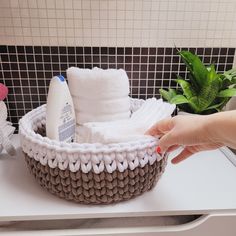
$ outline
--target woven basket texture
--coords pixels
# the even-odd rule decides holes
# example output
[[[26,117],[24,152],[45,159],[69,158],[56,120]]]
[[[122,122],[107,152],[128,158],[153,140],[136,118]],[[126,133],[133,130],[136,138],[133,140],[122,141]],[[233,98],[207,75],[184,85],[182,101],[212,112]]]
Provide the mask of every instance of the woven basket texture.
[[[58,168],[51,168],[47,165],[45,166],[34,159],[29,157],[25,153],[25,159],[29,169],[39,184],[53,194],[61,198],[79,203],[88,204],[108,204],[122,201],[130,199],[140,195],[145,192],[153,188],[163,173],[166,165],[166,157],[159,161],[154,162],[153,165],[147,164],[142,168],[137,166],[134,170],[127,169],[122,173],[117,170],[111,173],[104,171],[99,174],[95,174],[92,170],[88,173],[84,173],[80,170],[74,173],[68,170],[61,170]]]
[[[128,167],[123,171],[119,171],[118,167],[114,171],[110,172],[106,169],[99,173],[95,173],[93,169],[90,170],[86,173],[80,169],[76,171],[72,171],[69,167],[62,169],[58,166],[54,168],[50,167],[47,163],[43,163],[35,157],[24,151],[29,149],[23,150],[28,168],[39,184],[45,189],[51,193],[61,198],[83,204],[108,204],[128,200],[140,195],[152,189],[156,184],[164,172],[167,162],[167,155],[160,159],[156,159],[152,162],[148,161],[144,166],[139,165],[132,169]],[[45,136],[45,124],[39,124],[37,116],[34,121],[32,119],[32,131],[24,131],[20,132],[22,140],[30,140],[32,136],[32,132],[43,137]],[[30,150],[34,150],[34,143],[30,142]],[[39,125],[37,129],[35,123],[37,121]],[[152,143],[152,151],[155,144]]]

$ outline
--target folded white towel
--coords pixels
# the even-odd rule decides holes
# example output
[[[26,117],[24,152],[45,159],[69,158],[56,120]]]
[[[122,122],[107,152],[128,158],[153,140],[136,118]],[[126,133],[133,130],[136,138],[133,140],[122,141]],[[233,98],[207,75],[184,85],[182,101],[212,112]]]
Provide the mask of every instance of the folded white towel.
[[[113,99],[101,100],[96,100],[96,101],[83,98],[73,97],[73,98],[75,109],[78,124],[82,124],[87,122],[91,122],[95,120],[98,121],[110,121],[114,120],[127,119],[130,115],[130,99],[127,95],[127,97]]]
[[[129,92],[129,81],[127,75],[125,71],[121,69],[118,70],[114,69],[103,70],[95,67],[92,70],[88,69],[81,69],[72,67],[67,70],[68,85],[73,99],[76,115],[76,119],[78,124],[82,124],[87,122],[98,121],[109,121],[122,119],[126,119],[130,117],[130,100],[128,96]]]
[[[126,120],[130,115],[130,111],[124,112],[121,113],[121,112],[113,114],[95,114],[91,113],[79,112],[76,110],[76,121],[78,125],[85,124],[83,123],[93,122],[95,120],[101,122],[105,122],[110,120],[113,121],[122,120]]]
[[[126,72],[122,69],[116,70],[118,69],[110,69],[104,70],[96,67],[92,69],[82,69],[74,67],[67,68],[67,74],[68,82],[71,94],[75,96],[93,99],[111,99],[124,97],[128,96],[129,92],[129,81]]]
[[[102,143],[109,144],[107,143],[126,142],[136,140],[141,138],[150,137],[144,134],[149,128],[157,122],[165,118],[170,117],[173,112],[176,106],[165,102],[160,99],[150,98],[152,99],[147,99],[141,107],[141,108],[134,112],[130,118],[126,120],[106,122],[92,122],[86,123],[82,126],[78,126],[76,131],[77,135],[77,141],[83,143],[81,142],[96,143]]]
[[[112,99],[102,100],[98,100],[96,101],[83,98],[73,97],[74,105],[79,107],[79,112],[81,112],[88,113],[92,115],[109,114],[123,113],[124,112],[130,111],[130,97],[125,97]],[[114,108],[114,104],[119,104],[119,106],[115,106]],[[96,102],[96,106],[94,106],[94,102]]]

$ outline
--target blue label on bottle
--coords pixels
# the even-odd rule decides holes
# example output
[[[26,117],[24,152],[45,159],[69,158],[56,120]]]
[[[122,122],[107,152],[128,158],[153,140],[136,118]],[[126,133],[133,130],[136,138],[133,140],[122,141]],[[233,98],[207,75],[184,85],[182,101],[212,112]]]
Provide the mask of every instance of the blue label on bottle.
[[[60,120],[61,122],[60,126],[58,128],[59,137],[59,141],[69,142],[73,142],[75,139],[75,134],[76,122],[72,115],[72,106],[67,103],[66,103],[61,112]]]
[[[56,76],[63,82],[64,80],[65,82],[65,78],[61,75]]]

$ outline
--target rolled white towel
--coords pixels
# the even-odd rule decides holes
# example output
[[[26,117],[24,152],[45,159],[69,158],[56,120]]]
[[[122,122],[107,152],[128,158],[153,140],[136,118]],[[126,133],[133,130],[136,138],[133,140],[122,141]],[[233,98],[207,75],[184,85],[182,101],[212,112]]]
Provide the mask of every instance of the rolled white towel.
[[[176,106],[165,102],[160,99],[158,100],[153,98],[145,101],[141,108],[132,114],[131,118],[126,120],[106,122],[92,122],[86,123],[81,126],[77,126],[76,135],[77,133],[77,141],[83,143],[81,142],[98,143],[102,143],[109,144],[107,143],[126,142],[136,140],[142,138],[149,137],[145,133],[151,126],[163,119],[171,116]]]
[[[76,119],[78,124],[96,121],[110,121],[124,119],[128,119],[130,116],[130,98],[128,97],[129,91],[129,81],[127,75],[125,71],[121,69],[117,70],[115,69],[111,69],[105,70],[97,68],[89,69],[81,69],[72,67],[67,70],[67,75],[69,88],[72,95],[74,105],[76,112]]]

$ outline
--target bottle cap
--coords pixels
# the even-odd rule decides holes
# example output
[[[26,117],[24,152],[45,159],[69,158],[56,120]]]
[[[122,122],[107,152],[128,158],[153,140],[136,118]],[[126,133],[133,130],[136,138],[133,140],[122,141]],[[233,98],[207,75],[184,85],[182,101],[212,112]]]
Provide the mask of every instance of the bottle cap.
[[[65,78],[61,75],[56,76],[63,82],[64,80],[65,82]]]

